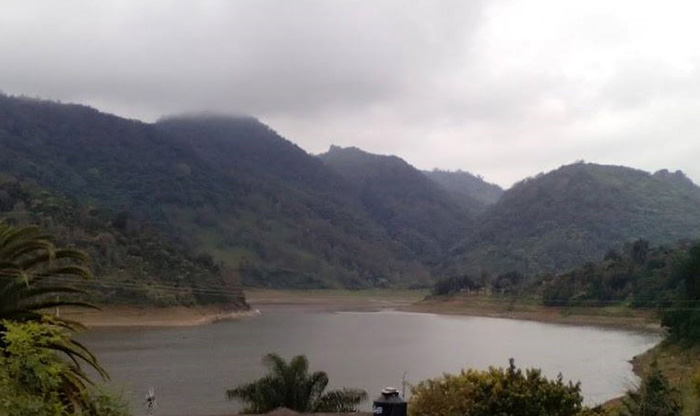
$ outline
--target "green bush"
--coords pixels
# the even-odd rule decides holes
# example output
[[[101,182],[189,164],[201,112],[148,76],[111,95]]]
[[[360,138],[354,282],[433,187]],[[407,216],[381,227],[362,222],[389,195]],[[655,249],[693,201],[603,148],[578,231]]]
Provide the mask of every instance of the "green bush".
[[[618,415],[622,416],[682,416],[682,407],[679,400],[679,392],[670,386],[669,382],[659,369],[656,362],[653,362],[649,372],[644,378],[639,388],[635,391],[628,392],[623,400],[623,408]]]
[[[506,415],[531,416],[578,416],[600,414],[595,410],[583,407],[579,384],[563,383],[561,375],[554,381],[546,379],[538,369],[528,369],[524,372],[516,368],[512,359],[507,369],[490,367],[487,371],[463,370],[458,374],[454,375],[447,374],[441,377],[424,381],[412,388],[412,395],[408,407],[410,416],[483,416]]]
[[[66,335],[59,327],[39,322],[15,323],[4,321],[3,325],[7,328],[2,338],[5,346],[0,357],[0,415],[5,416],[129,416],[128,408],[123,399],[96,387],[91,388],[80,379],[79,370],[62,359],[55,349],[47,348],[48,344],[59,345],[65,342]]]

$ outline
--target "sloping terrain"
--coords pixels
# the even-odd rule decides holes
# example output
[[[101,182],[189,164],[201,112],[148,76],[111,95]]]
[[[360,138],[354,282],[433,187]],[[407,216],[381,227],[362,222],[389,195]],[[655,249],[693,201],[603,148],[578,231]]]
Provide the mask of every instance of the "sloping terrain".
[[[243,308],[247,307],[236,272],[216,264],[209,254],[201,253],[197,254],[187,248],[173,242],[156,229],[125,214],[79,205],[73,200],[45,190],[34,184],[18,180],[8,175],[0,175],[0,217],[3,221],[20,226],[37,225],[51,235],[55,236],[61,245],[79,248],[89,254],[95,278],[90,281],[69,282],[74,286],[83,286],[91,292],[90,302],[117,304],[145,304],[165,306],[203,304],[223,304]]]
[[[109,209],[153,225],[170,238],[199,252],[205,252],[239,272],[244,283],[280,287],[357,287],[405,283],[429,278],[428,270],[412,257],[410,251],[392,238],[363,211],[360,205],[347,196],[347,185],[316,159],[253,119],[204,117],[168,120],[152,125],[104,114],[88,107],[21,98],[0,96],[0,171],[76,199],[79,203]]]
[[[520,182],[505,192],[466,172],[421,172],[398,157],[373,155],[354,148],[333,147],[324,155],[312,156],[259,121],[249,117],[192,116],[168,118],[152,124],[118,118],[87,107],[0,95],[0,173],[23,185],[32,184],[64,200],[63,215],[73,209],[83,218],[90,212],[105,212],[100,221],[118,225],[131,224],[159,241],[155,246],[167,243],[183,251],[176,256],[210,258],[204,262],[227,268],[246,285],[287,288],[360,287],[424,285],[442,275],[518,272],[530,274],[560,272],[601,257],[608,250],[641,237],[655,245],[700,235],[700,190],[680,172],[662,171],[652,174],[630,168],[577,163]],[[34,221],[49,221],[35,215]],[[32,204],[31,198],[19,204]],[[138,235],[123,238],[139,240]]]
[[[673,242],[685,238],[697,238],[700,233],[700,189],[679,172],[660,171],[653,175],[642,171],[624,167],[580,163],[561,167],[554,171],[520,182],[510,189],[480,218],[478,227],[473,236],[467,237],[452,253],[448,269],[454,272],[459,271],[500,273],[513,270],[532,274],[558,272],[600,258],[609,250],[632,240],[641,238],[656,244]]]
[[[409,247],[418,258],[425,262],[430,262],[444,255],[445,251],[460,238],[469,232],[472,226],[471,212],[463,207],[444,190],[417,169],[395,156],[385,156],[370,154],[356,148],[342,148],[334,146],[327,152],[319,156],[324,163],[352,184],[357,197],[370,215],[388,231],[390,235]]]
[[[439,185],[453,197],[461,206],[470,211],[481,212],[491,205],[497,202],[503,194],[504,190],[497,185],[486,182],[481,178],[465,171],[446,171],[435,169],[431,171],[423,171],[424,174]]]
[[[428,279],[428,270],[411,256],[410,250],[394,238],[366,212],[353,193],[351,184],[321,162],[255,119],[247,117],[200,116],[171,118],[160,121],[156,126],[160,134],[195,151],[198,156],[223,177],[239,182],[246,192],[237,202],[239,208],[233,213],[226,213],[226,207],[217,207],[217,224],[225,239],[222,243],[244,248],[243,267],[249,268],[252,260],[255,273],[246,273],[249,283],[278,286],[333,286],[336,281],[347,287],[371,286]],[[218,247],[209,247],[214,251],[223,251]],[[292,279],[303,279],[297,285]],[[251,235],[254,245],[250,244]]]

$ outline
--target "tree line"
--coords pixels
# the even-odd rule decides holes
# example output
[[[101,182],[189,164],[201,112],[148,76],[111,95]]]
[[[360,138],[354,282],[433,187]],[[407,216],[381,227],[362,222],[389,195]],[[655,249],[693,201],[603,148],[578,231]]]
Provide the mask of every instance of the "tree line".
[[[449,296],[461,293],[488,293],[510,299],[537,299],[545,307],[602,307],[618,305],[641,309],[651,309],[657,311],[662,324],[674,338],[697,342],[700,338],[700,242],[682,241],[674,246],[652,246],[648,241],[641,239],[626,244],[618,250],[609,250],[599,263],[590,262],[564,273],[553,275],[527,276],[514,271],[493,276],[483,273],[477,277],[466,274],[451,276],[436,280],[432,288],[432,296]]]

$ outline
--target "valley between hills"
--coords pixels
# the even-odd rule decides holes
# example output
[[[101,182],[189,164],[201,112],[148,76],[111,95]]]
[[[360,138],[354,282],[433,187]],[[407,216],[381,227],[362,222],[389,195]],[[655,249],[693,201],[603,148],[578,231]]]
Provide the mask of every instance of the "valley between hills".
[[[90,326],[189,326],[256,315],[255,305],[300,307],[326,311],[395,309],[444,314],[460,314],[659,331],[661,324],[673,342],[661,345],[636,361],[639,374],[648,371],[652,355],[658,357],[664,371],[688,398],[691,410],[698,406],[684,381],[698,368],[697,353],[674,351],[680,344],[697,341],[698,268],[700,264],[700,188],[679,171],[663,170],[651,173],[628,167],[579,162],[525,179],[505,190],[468,171],[421,171],[396,156],[371,154],[357,148],[332,146],[325,154],[311,155],[255,118],[204,115],[168,117],[151,124],[116,117],[85,106],[0,95],[0,218],[12,226],[36,225],[57,238],[59,244],[88,252],[95,277],[92,281],[67,281],[104,307],[103,312],[62,311]]]

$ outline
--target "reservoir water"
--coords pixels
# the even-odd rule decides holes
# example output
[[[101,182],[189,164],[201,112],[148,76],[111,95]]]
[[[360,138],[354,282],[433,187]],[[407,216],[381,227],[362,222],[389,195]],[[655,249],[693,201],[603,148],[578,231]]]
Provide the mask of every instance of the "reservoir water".
[[[157,402],[156,415],[203,415],[232,414],[240,408],[237,403],[225,400],[225,389],[259,378],[265,371],[260,359],[268,352],[276,352],[287,358],[304,353],[309,359],[312,370],[322,370],[328,373],[332,387],[352,387],[366,389],[372,398],[385,386],[401,387],[402,378],[411,383],[466,368],[485,369],[489,366],[507,366],[509,358],[514,357],[517,367],[539,367],[549,378],[561,373],[565,380],[580,381],[587,404],[598,404],[621,394],[637,382],[628,360],[653,346],[659,339],[658,335],[628,331],[576,326],[567,326],[503,319],[425,314],[390,311],[372,312],[328,312],[299,307],[264,307],[258,317],[194,327],[102,329],[89,331],[82,338],[95,352],[110,372],[113,384],[129,398],[135,415],[144,414],[146,393],[151,386],[155,389]]]

